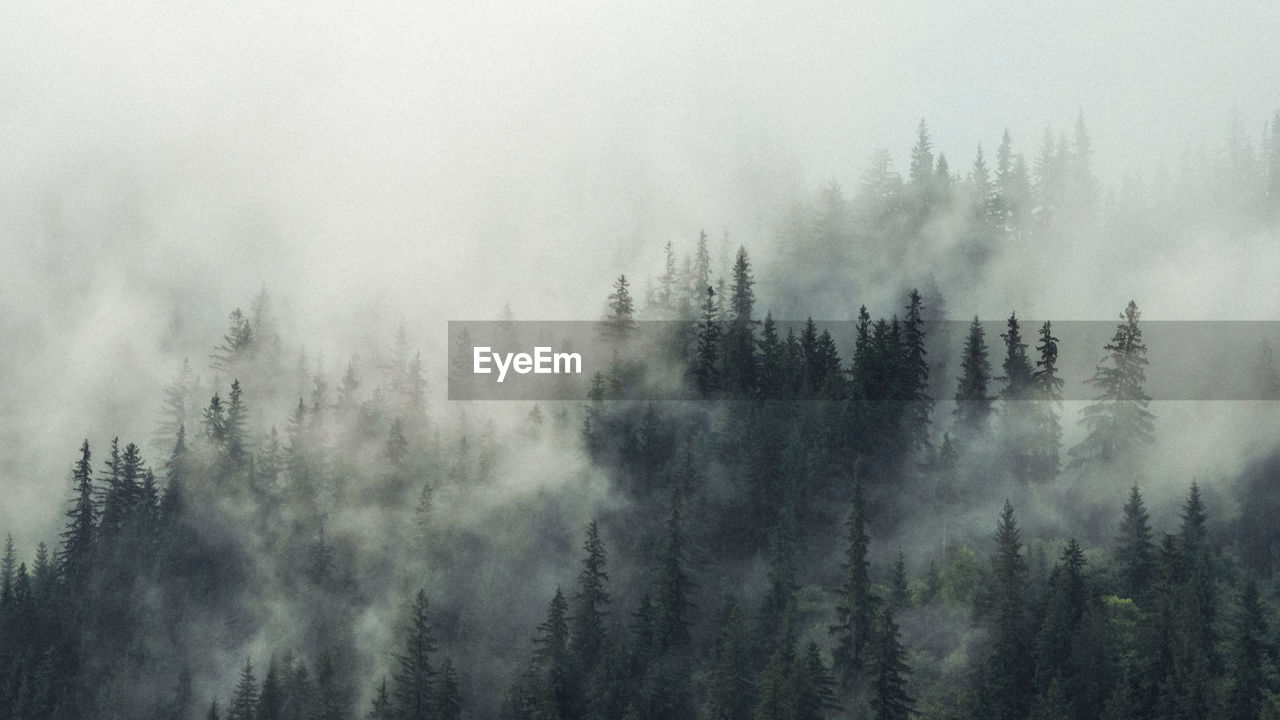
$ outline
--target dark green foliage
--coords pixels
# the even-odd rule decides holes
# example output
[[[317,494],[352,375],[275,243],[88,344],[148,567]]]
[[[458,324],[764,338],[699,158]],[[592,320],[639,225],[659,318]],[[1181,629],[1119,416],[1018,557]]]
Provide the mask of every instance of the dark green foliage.
[[[458,720],[461,716],[461,701],[456,670],[451,660],[445,658],[439,669],[434,691],[434,697],[435,719],[440,720]]]
[[[436,650],[435,639],[428,612],[428,603],[425,591],[419,590],[412,603],[402,633],[402,652],[395,656],[395,670],[393,674],[393,700],[398,716],[404,720],[426,720],[431,717],[433,706],[432,684],[435,674],[430,656]]]
[[[680,492],[672,490],[659,559],[653,586],[653,597],[652,648],[656,656],[689,642],[689,617],[690,603],[688,597],[690,582],[685,569],[685,556],[684,501]]]
[[[571,621],[572,629],[572,647],[578,666],[588,672],[593,672],[600,666],[607,643],[607,607],[610,602],[610,596],[606,588],[609,578],[607,571],[607,558],[597,522],[593,519],[588,525],[583,549],[586,553],[578,580],[578,591],[574,597],[575,611]]]
[[[229,720],[256,720],[259,701],[259,688],[250,662],[247,658],[245,663],[241,670],[239,680],[236,686],[228,716]]]
[[[269,662],[267,672],[264,677],[258,699],[256,720],[279,720],[283,719],[284,699],[284,691],[278,666],[274,656]],[[385,694],[385,681],[381,690]]]
[[[930,371],[925,343],[926,335],[923,313],[925,308],[920,293],[914,288],[910,293],[901,332],[901,343],[904,355],[902,361],[906,392],[909,405],[907,416],[908,433],[911,443],[918,448],[925,448],[929,443],[929,429],[934,400],[928,395]]]
[[[1229,669],[1234,681],[1229,694],[1227,704],[1228,710],[1227,717],[1231,720],[1250,720],[1258,718],[1267,694],[1273,690],[1266,669],[1268,664],[1274,661],[1274,651],[1268,640],[1268,627],[1256,581],[1251,577],[1244,582],[1233,624],[1233,634],[1229,662]]]
[[[1124,507],[1124,518],[1120,527],[1117,556],[1121,570],[1121,590],[1127,597],[1138,598],[1144,595],[1148,589],[1154,572],[1154,553],[1148,515],[1139,488],[1135,484],[1131,489],[1129,498]]]
[[[980,689],[986,717],[1004,720],[1025,717],[1033,694],[1031,631],[1025,598],[1028,571],[1013,507],[1006,501],[999,520],[995,536],[997,550],[991,559],[991,581],[987,603],[990,607],[992,628],[990,654],[984,669],[985,685]]]
[[[975,315],[964,345],[961,360],[961,375],[958,379],[958,386],[955,396],[956,432],[959,438],[965,440],[979,436],[987,429],[994,398],[988,394],[988,385],[991,375],[987,347],[982,326]]]
[[[899,630],[891,608],[885,607],[879,615],[874,638],[871,645],[872,659],[870,682],[870,706],[874,720],[905,720],[913,715],[914,700],[907,691],[907,680],[911,672],[906,662],[906,651],[900,642]]]
[[[721,333],[720,323],[717,317],[719,312],[714,289],[708,285],[706,289],[697,331],[697,337],[693,363],[691,370],[696,388],[705,396],[710,396],[720,389]]]
[[[837,623],[830,628],[830,633],[836,638],[837,644],[833,654],[833,667],[841,682],[848,687],[856,681],[867,663],[867,652],[872,639],[876,609],[880,600],[873,594],[869,574],[868,549],[869,539],[866,533],[866,512],[861,475],[855,470],[853,482],[853,505],[846,524],[846,546],[843,565],[844,577],[835,604]]]
[[[740,247],[733,268],[733,284],[728,311],[729,315],[723,338],[723,386],[726,391],[739,395],[750,396],[756,391],[758,370],[756,351],[753,280],[745,248]]]
[[[62,534],[63,544],[59,555],[63,574],[78,588],[82,586],[88,575],[92,561],[97,514],[93,496],[91,453],[87,438],[81,443],[80,458],[76,461],[72,475],[76,490],[72,508],[67,512],[68,523]],[[8,594],[8,581],[11,568],[7,568],[5,575],[5,594]],[[11,538],[6,550],[8,554],[12,552]],[[178,435],[181,439],[181,428]]]
[[[911,604],[910,591],[908,585],[905,556],[900,552],[892,567],[889,583],[889,592],[886,600],[896,614],[904,610],[909,609]]]
[[[717,637],[712,649],[707,690],[707,700],[702,713],[704,720],[731,720],[748,717],[754,706],[754,685],[752,675],[750,649],[742,612],[737,597],[728,597],[720,611]]]

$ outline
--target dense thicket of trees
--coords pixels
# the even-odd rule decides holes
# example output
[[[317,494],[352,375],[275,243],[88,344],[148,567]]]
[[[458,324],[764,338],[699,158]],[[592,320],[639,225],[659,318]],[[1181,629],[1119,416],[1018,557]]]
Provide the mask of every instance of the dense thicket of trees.
[[[25,555],[9,541],[0,560],[0,718],[443,719],[494,717],[528,720],[908,718],[1233,718],[1280,718],[1275,602],[1280,536],[1273,528],[1279,462],[1261,462],[1245,472],[1239,516],[1189,478],[1177,522],[1160,528],[1136,479],[1159,430],[1143,389],[1145,366],[1171,349],[1145,346],[1137,303],[1130,302],[1091,382],[1098,396],[1084,413],[1084,438],[1063,468],[1063,388],[1053,324],[1024,328],[1012,312],[998,334],[975,316],[957,356],[948,358],[929,321],[943,317],[940,289],[907,289],[885,318],[843,299],[855,323],[848,339],[817,322],[781,323],[762,303],[752,259],[742,247],[716,278],[704,232],[683,264],[671,243],[645,303],[635,301],[625,275],[614,280],[603,314],[602,335],[619,344],[651,341],[650,369],[684,378],[699,400],[661,404],[627,400],[646,373],[618,366],[598,375],[581,406],[521,409],[524,427],[508,440],[456,408],[430,413],[423,362],[403,329],[332,376],[305,353],[290,367],[264,290],[246,313],[236,309],[202,376],[185,362],[167,387],[150,452],[129,441],[84,442],[69,457],[67,504],[58,544]],[[966,262],[978,262],[1007,242],[1048,242],[1068,224],[1110,222],[1090,166],[1090,138],[1081,118],[1069,138],[1047,133],[1031,164],[1015,151],[1006,132],[991,167],[981,148],[967,177],[954,175],[921,122],[905,182],[881,155],[852,199],[831,187],[796,217],[788,264],[815,250],[845,253],[849,236],[880,238],[903,250],[957,216]],[[606,498],[581,515],[566,511],[584,485],[513,490],[527,461],[580,450],[609,485]],[[1070,507],[1034,538],[1019,521],[1034,499],[1085,477],[1117,492],[1105,531]],[[1225,202],[1240,202],[1258,222],[1275,220],[1275,163],[1251,167],[1240,152]],[[943,526],[941,547],[898,531],[919,517]],[[668,319],[669,336],[647,338],[638,318]],[[948,532],[948,518],[988,518]],[[955,399],[955,413],[939,412],[936,398]],[[992,489],[1015,493],[993,506]]]

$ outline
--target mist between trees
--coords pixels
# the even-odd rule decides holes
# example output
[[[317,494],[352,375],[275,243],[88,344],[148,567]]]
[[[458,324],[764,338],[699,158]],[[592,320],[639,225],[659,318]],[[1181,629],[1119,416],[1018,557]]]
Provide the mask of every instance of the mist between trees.
[[[1162,202],[1102,191],[1089,169],[1089,137],[1080,121],[1071,141],[1049,134],[1033,164],[1002,142],[993,172],[980,154],[963,177],[934,153],[923,123],[905,181],[880,157],[852,197],[831,186],[779,224],[780,244],[758,276],[746,247],[713,259],[705,232],[682,257],[672,243],[641,294],[625,275],[596,278],[605,306],[581,343],[602,353],[567,403],[440,403],[440,371],[485,331],[514,333],[491,347],[560,344],[559,325],[519,323],[509,306],[496,323],[465,324],[471,340],[424,357],[406,325],[333,367],[299,348],[265,291],[229,316],[225,333],[171,372],[153,438],[115,438],[111,429],[66,448],[67,501],[57,541],[25,551],[9,543],[0,568],[0,718],[686,718],[1264,718],[1280,714],[1275,613],[1279,498],[1272,403],[1153,403],[1153,398],[1274,398],[1279,390],[1270,323],[1149,323],[1142,294],[1119,301],[1109,322],[1023,321],[1017,311],[969,319],[997,290],[970,284],[1070,237],[1138,243],[1171,227],[1169,244],[1190,243],[1207,226],[1250,237],[1274,237],[1280,200],[1276,142],[1231,171],[1229,189],[1179,180],[1178,220]],[[777,317],[837,317],[840,323],[780,322]],[[675,393],[673,402],[647,402],[653,389]]]
[[[585,397],[597,372],[607,380],[627,366],[645,366],[645,378],[624,388],[628,400],[694,400],[706,397],[697,385],[659,361],[659,353],[678,354],[686,338],[699,331],[686,321],[638,320],[624,336],[617,336],[607,321],[450,321],[449,330],[448,399],[457,400],[574,401]],[[1273,349],[1280,341],[1280,323],[1257,321],[1152,321],[1142,323],[1143,343],[1164,351],[1156,365],[1144,367],[1144,391],[1152,401],[1189,400],[1214,401],[1280,400],[1280,388]],[[1115,332],[1115,321],[1049,321],[1049,331],[1056,354],[1055,376],[1063,380],[1056,394],[1061,401],[1091,401],[1099,392],[1091,382],[1100,360],[1107,360],[1107,344]],[[935,374],[934,388],[942,398],[954,395],[957,378],[935,376],[960,356],[971,335],[972,321],[925,320],[912,330],[921,336]],[[829,333],[836,351],[859,353],[859,336],[868,344],[875,329],[869,318],[865,328],[856,321],[772,321],[770,332],[781,340],[788,337],[817,339],[820,330]],[[1019,338],[1026,331],[1030,348],[1043,341],[1044,321],[1023,319],[1012,313],[1009,317],[980,323],[984,343],[989,332],[996,347],[1003,344],[1011,323]],[[753,387],[734,393],[722,393],[717,397],[747,399],[774,391]],[[1004,393],[1003,401],[1035,400],[1030,394]],[[1029,364],[1044,362],[1037,349],[1024,349]],[[530,358],[520,372],[512,366],[522,353]],[[1243,348],[1244,352],[1223,354],[1222,347]],[[790,372],[777,367],[760,372]],[[476,372],[478,351],[483,372]]]

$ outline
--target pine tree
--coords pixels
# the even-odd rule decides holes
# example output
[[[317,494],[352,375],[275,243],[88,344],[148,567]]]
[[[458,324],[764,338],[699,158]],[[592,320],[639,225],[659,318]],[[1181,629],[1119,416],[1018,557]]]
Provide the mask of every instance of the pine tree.
[[[603,652],[607,637],[605,619],[610,597],[606,589],[609,578],[606,568],[607,558],[604,545],[600,538],[597,522],[593,519],[588,525],[583,549],[586,553],[578,580],[578,591],[575,597],[576,611],[572,619],[573,649],[579,666],[588,672],[598,667],[603,658]]]
[[[702,302],[705,289],[711,286],[711,262],[708,247],[708,236],[704,229],[700,234],[692,264],[688,271],[689,289],[691,296],[691,304],[698,308]]]
[[[668,241],[664,248],[664,270],[659,279],[656,300],[663,319],[672,319],[678,307],[677,294],[677,287],[676,258],[673,243]]]
[[[451,660],[445,659],[441,664],[435,684],[434,695],[435,716],[436,720],[458,720],[461,716],[461,699],[456,670]]]
[[[935,177],[933,147],[925,120],[921,119],[917,131],[917,141],[911,152],[911,162],[908,176],[914,193],[926,206],[931,202]]]
[[[997,157],[996,183],[999,210],[1001,219],[1000,227],[1006,236],[1013,238],[1021,236],[1031,198],[1030,182],[1024,158],[1019,154],[1014,154],[1010,132],[1006,129],[1003,134]]]
[[[246,658],[246,662],[242,668],[234,694],[228,717],[229,720],[257,720],[259,690],[250,660]]]
[[[422,421],[427,411],[427,396],[428,384],[426,379],[424,366],[420,351],[417,351],[407,366],[403,390],[403,396],[408,419]]]
[[[996,720],[1015,720],[1026,716],[1032,695],[1031,648],[1027,639],[1030,631],[1025,602],[1025,588],[1028,570],[1012,505],[1006,500],[996,530],[996,551],[991,560],[992,571],[990,588],[993,619],[991,654],[986,667],[984,695],[989,705],[986,709],[988,716]]]
[[[871,318],[865,305],[859,307],[855,338],[854,351],[852,361],[852,396],[858,400],[869,400],[874,394],[874,378]]]
[[[1193,481],[1182,509],[1179,539],[1181,559],[1179,565],[1185,585],[1182,594],[1182,608],[1193,615],[1188,621],[1188,630],[1193,639],[1192,643],[1201,656],[1216,662],[1216,634],[1214,628],[1216,602],[1213,563],[1213,550],[1210,544],[1207,529],[1207,515],[1197,482]]]
[[[1038,204],[1035,213],[1037,221],[1043,226],[1049,224],[1055,216],[1057,207],[1060,202],[1062,175],[1061,169],[1062,159],[1055,144],[1051,127],[1046,127],[1034,165],[1035,184],[1034,191]]]
[[[381,682],[377,693],[373,699],[370,711],[367,715],[367,720],[395,720],[395,715],[393,711],[391,702],[388,692],[385,677]]]
[[[893,609],[897,613],[910,608],[911,600],[906,567],[905,555],[900,551],[892,567],[889,583],[888,603]]]
[[[321,655],[317,663],[315,691],[312,695],[309,710],[309,720],[347,720],[349,716],[349,702],[343,687],[338,678],[333,649],[326,649]],[[434,708],[429,707],[425,717],[430,717]],[[405,717],[416,717],[410,714]]]
[[[979,143],[970,176],[970,182],[972,197],[972,204],[971,213],[981,226],[988,227],[997,227],[1000,220],[998,200],[996,189],[992,184],[989,170],[985,161],[981,144]]]
[[[698,326],[697,340],[692,371],[696,387],[703,396],[712,396],[720,387],[720,327],[717,318],[718,312],[714,289],[707,285],[705,295],[705,300],[702,305],[702,316]]]
[[[733,270],[733,282],[729,307],[730,314],[724,336],[724,387],[732,392],[749,396],[755,388],[757,371],[753,313],[754,303],[753,280],[745,247],[739,247]]]
[[[949,163],[944,153],[940,152],[937,157],[933,193],[935,202],[942,207],[950,206],[953,200],[954,190],[956,179],[950,172]]]
[[[619,275],[614,283],[613,291],[608,298],[608,312],[605,322],[605,336],[612,340],[621,342],[629,340],[636,330],[636,323],[634,317],[634,305],[630,292],[630,285],[625,275]]]
[[[779,650],[772,655],[760,679],[757,703],[752,716],[753,720],[785,720],[789,711],[790,691],[786,668],[790,664],[789,659],[783,651]]]
[[[532,689],[533,695],[531,704],[536,708],[536,718],[567,718],[573,716],[577,703],[574,668],[569,653],[568,605],[558,587],[548,608],[547,619],[537,627],[538,635],[535,641],[532,677],[536,679],[537,686]]]
[[[224,451],[226,443],[226,418],[225,409],[219,394],[215,393],[212,397],[209,404],[203,411],[203,415],[206,437],[215,449],[220,452]]]
[[[1131,300],[1111,342],[1103,348],[1109,352],[1110,366],[1098,365],[1095,374],[1088,382],[1101,389],[1093,404],[1085,408],[1083,422],[1089,430],[1086,438],[1070,451],[1073,467],[1095,462],[1105,462],[1127,457],[1132,451],[1152,445],[1153,416],[1147,409],[1150,398],[1143,391],[1147,348],[1142,342],[1142,334],[1139,325],[1140,314],[1135,303]]]
[[[928,394],[930,370],[925,347],[926,335],[923,316],[924,306],[920,293],[914,288],[909,295],[901,336],[904,357],[904,368],[909,404],[907,415],[908,433],[913,446],[922,449],[928,447],[930,419],[934,402]]]
[[[404,653],[395,655],[396,667],[393,677],[393,696],[398,717],[404,720],[426,720],[433,715],[432,685],[435,673],[432,667],[430,656],[435,650],[435,641],[428,612],[428,603],[425,591],[419,590],[410,608],[408,619],[403,632]]]
[[[914,714],[914,700],[907,692],[907,679],[911,672],[906,662],[907,653],[900,643],[899,629],[895,622],[892,609],[886,606],[880,613],[873,644],[872,671],[870,689],[871,693],[870,704],[874,720],[906,720]]]
[[[835,695],[835,680],[822,659],[818,643],[810,640],[803,655],[798,655],[792,667],[804,669],[806,692],[798,700],[794,715],[794,720],[821,720],[827,712],[841,710]]]
[[[869,574],[868,550],[869,539],[866,533],[866,513],[863,495],[863,487],[860,473],[855,469],[854,476],[852,509],[846,523],[846,547],[843,567],[844,579],[836,601],[837,623],[830,627],[830,633],[838,638],[833,654],[833,668],[844,685],[849,686],[857,680],[866,663],[867,647],[871,643],[876,609],[879,601],[873,594]]]
[[[97,516],[95,503],[91,464],[91,451],[86,438],[80,447],[80,458],[75,463],[72,474],[76,494],[71,509],[67,511],[68,524],[62,534],[63,543],[59,558],[63,574],[77,591],[81,589],[91,567]]]
[[[1124,518],[1120,527],[1118,558],[1121,569],[1122,590],[1129,598],[1140,598],[1144,596],[1149,587],[1155,568],[1154,547],[1152,543],[1149,519],[1140,490],[1135,483],[1124,507]]]
[[[991,374],[983,328],[976,315],[970,327],[963,351],[961,363],[962,374],[958,379],[958,386],[955,397],[957,405],[955,410],[957,435],[969,439],[980,435],[986,430],[993,399],[988,393],[988,384]]]
[[[1269,693],[1268,680],[1264,670],[1264,662],[1271,662],[1273,650],[1267,645],[1268,629],[1256,581],[1251,576],[1244,583],[1234,624],[1234,634],[1230,660],[1230,675],[1234,680],[1228,699],[1228,720],[1253,720],[1259,717],[1264,700]]]
[[[1062,401],[1061,391],[1064,381],[1057,375],[1058,339],[1053,336],[1050,322],[1046,321],[1039,330],[1040,344],[1035,347],[1040,355],[1031,379],[1031,395],[1035,400],[1031,439],[1030,475],[1034,480],[1045,481],[1057,476],[1060,468],[1060,452],[1062,432],[1058,412]]]
[[[707,701],[703,715],[708,720],[734,720],[747,717],[753,705],[754,687],[751,670],[751,660],[742,611],[737,598],[727,597],[720,612],[717,637],[712,648],[707,694]]]
[[[256,720],[282,720],[284,704],[284,690],[276,660],[274,655],[268,664],[268,668],[263,680],[258,700]],[[382,690],[385,692],[385,682]]]
[[[1042,622],[1035,639],[1036,683],[1041,693],[1047,692],[1051,682],[1056,679],[1066,684],[1073,680],[1070,664],[1074,638],[1083,618],[1089,596],[1083,572],[1085,561],[1082,551],[1075,539],[1071,539],[1064,550],[1060,563],[1055,567],[1050,579],[1050,587]],[[1070,697],[1070,701],[1079,701],[1079,697]]]
[[[164,399],[161,417],[156,430],[155,443],[161,451],[170,448],[175,440],[179,428],[185,425],[192,419],[191,415],[193,400],[191,396],[193,380],[193,372],[189,358],[184,358],[179,370],[171,382],[163,388]]]
[[[1000,394],[1005,401],[1020,401],[1028,399],[1033,385],[1033,376],[1031,364],[1026,353],[1026,344],[1021,341],[1019,324],[1015,313],[1011,313],[1007,323],[1007,332],[1000,334],[1005,343],[1006,353],[1002,365],[1004,375],[998,378],[1006,383]]]
[[[959,459],[958,453],[951,439],[949,432],[944,432],[943,441],[939,448],[937,460],[938,469],[943,479],[947,481],[954,481]]]
[[[758,341],[759,372],[757,376],[757,393],[760,398],[766,400],[778,400],[785,396],[787,381],[787,369],[784,348],[777,331],[777,326],[770,311],[764,319],[760,337]]]
[[[7,533],[3,558],[0,562],[0,610],[6,610],[13,604],[13,585],[17,560],[12,535]]]
[[[1006,350],[1002,366],[1004,374],[999,379],[1006,383],[1000,394],[1002,401],[1002,433],[1006,451],[1011,459],[1011,467],[1014,477],[1022,481],[1033,479],[1037,466],[1033,432],[1036,408],[1029,402],[1033,397],[1033,377],[1032,366],[1026,354],[1026,344],[1022,342],[1016,313],[1011,313],[1007,323],[1007,332],[1001,334]]]
[[[247,409],[243,400],[241,387],[238,378],[232,382],[224,425],[224,452],[230,468],[234,470],[243,467],[246,461],[245,437],[247,416]]]
[[[653,643],[655,654],[660,655],[673,648],[686,645],[690,639],[688,613],[690,606],[688,595],[690,583],[685,568],[685,537],[683,525],[683,494],[677,489],[672,490],[654,585],[653,628]]]
[[[250,320],[237,307],[229,316],[229,329],[222,342],[214,351],[210,359],[211,368],[225,375],[234,375],[245,366],[253,349],[255,339]]]

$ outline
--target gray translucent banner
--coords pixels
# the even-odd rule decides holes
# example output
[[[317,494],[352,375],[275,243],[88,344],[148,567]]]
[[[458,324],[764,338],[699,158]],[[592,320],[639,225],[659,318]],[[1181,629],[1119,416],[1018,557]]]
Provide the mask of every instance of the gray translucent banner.
[[[449,400],[585,400],[598,372],[610,398],[637,400],[690,400],[701,398],[687,372],[697,343],[698,325],[680,321],[639,321],[627,330],[592,321],[449,321]],[[1153,401],[1184,400],[1248,401],[1280,399],[1280,378],[1272,348],[1280,347],[1280,321],[1144,321],[1140,323],[1146,359],[1144,391]],[[1105,347],[1117,332],[1117,321],[1061,321],[1050,325],[1058,344],[1058,376],[1063,379],[1062,396],[1065,401],[1092,401],[1101,391],[1089,381],[1098,366],[1112,367]],[[924,324],[930,372],[930,394],[939,401],[952,398],[970,321],[941,321]],[[1001,336],[1008,330],[1005,319],[982,322],[991,370],[990,395],[997,395],[1005,383],[1000,379],[1006,348]],[[846,370],[851,366],[857,327],[852,321],[815,322],[818,332],[830,332]],[[1019,319],[1022,341],[1032,365],[1039,359],[1040,321]],[[801,338],[805,321],[778,321],[777,332],[784,342],[789,331]],[[755,340],[761,337],[761,324],[753,325]],[[722,323],[721,352],[726,340]]]

